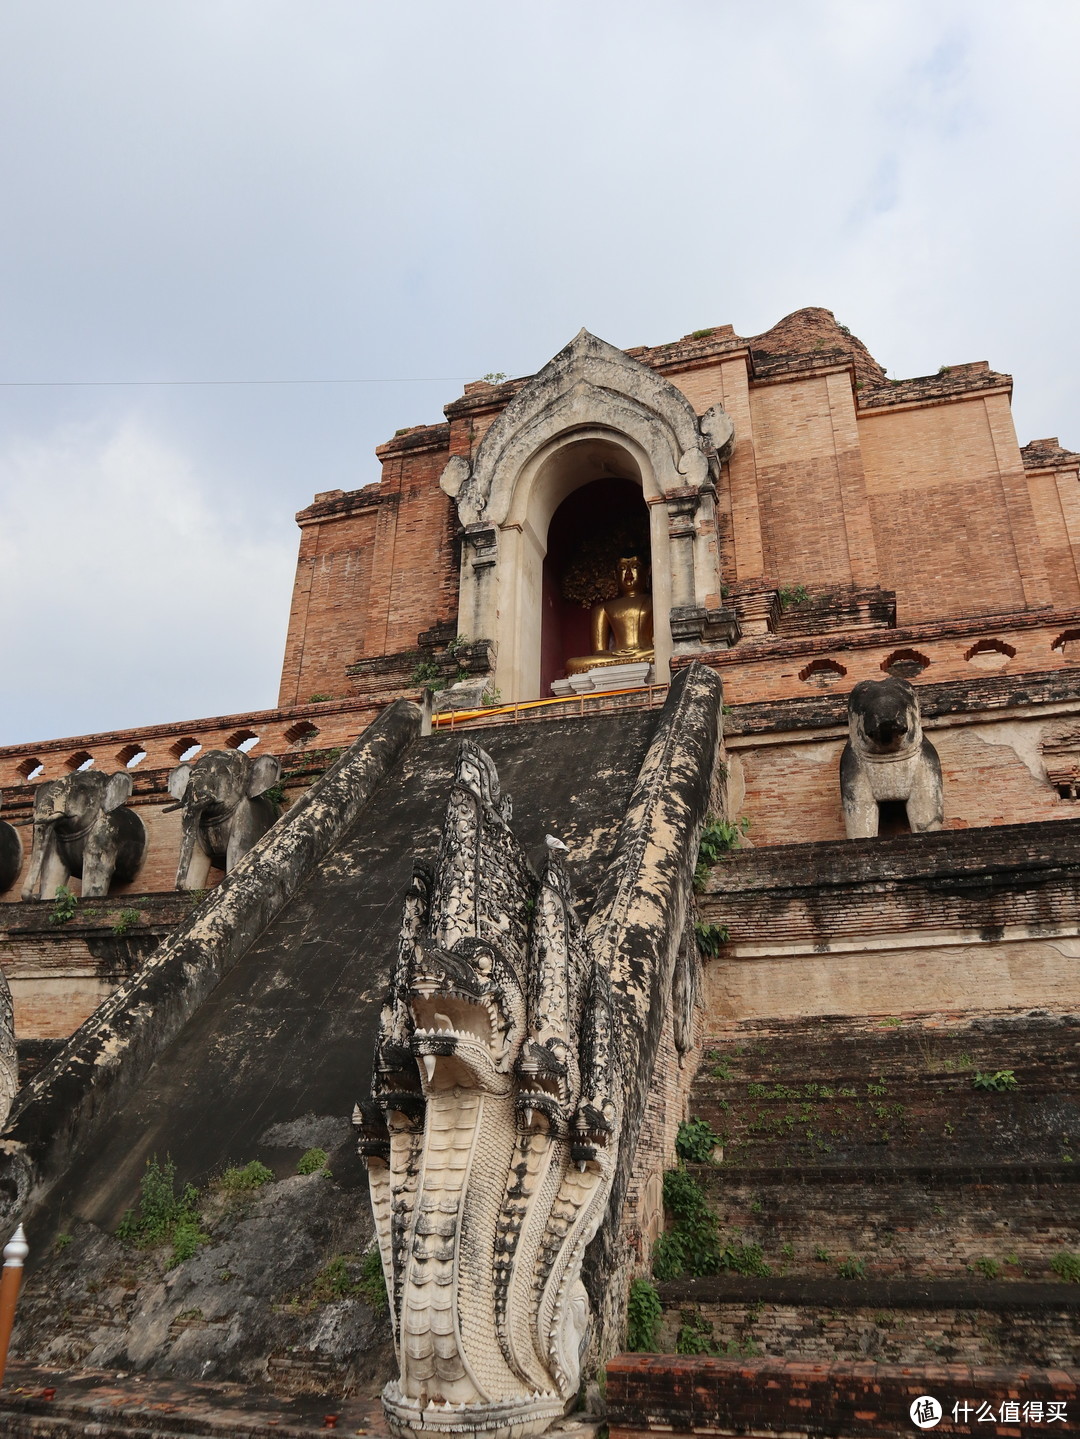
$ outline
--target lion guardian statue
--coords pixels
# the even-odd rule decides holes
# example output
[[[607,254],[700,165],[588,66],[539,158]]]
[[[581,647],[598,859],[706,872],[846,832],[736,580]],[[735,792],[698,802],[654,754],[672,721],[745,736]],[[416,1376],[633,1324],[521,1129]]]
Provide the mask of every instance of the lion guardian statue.
[[[848,701],[849,738],[840,760],[841,799],[848,838],[877,837],[880,801],[904,801],[911,832],[918,833],[941,829],[943,818],[943,787],[940,759],[932,743],[923,735],[918,697],[912,685],[903,679],[889,678],[879,681],[862,681],[854,686]]]

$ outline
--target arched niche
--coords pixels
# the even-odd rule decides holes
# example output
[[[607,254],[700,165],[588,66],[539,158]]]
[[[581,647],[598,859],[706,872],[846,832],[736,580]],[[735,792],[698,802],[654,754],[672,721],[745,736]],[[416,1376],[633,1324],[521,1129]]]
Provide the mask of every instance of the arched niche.
[[[484,436],[471,462],[460,455],[450,461],[441,479],[443,490],[455,499],[463,531],[458,633],[495,642],[495,685],[507,701],[540,698],[544,565],[551,519],[567,496],[606,473],[638,485],[649,512],[656,680],[666,681],[672,648],[671,620],[719,604],[720,585],[715,538],[715,482],[733,442],[732,424],[718,405],[698,419],[687,398],[665,378],[584,331],[521,389]]]

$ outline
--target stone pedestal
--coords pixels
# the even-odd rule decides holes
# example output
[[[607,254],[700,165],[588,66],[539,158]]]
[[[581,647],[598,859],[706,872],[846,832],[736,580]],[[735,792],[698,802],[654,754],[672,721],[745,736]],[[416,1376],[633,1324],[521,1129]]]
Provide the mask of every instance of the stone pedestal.
[[[603,666],[554,681],[550,684],[552,693],[559,697],[599,693],[607,691],[645,687],[651,678],[652,666],[648,661],[624,664]]]

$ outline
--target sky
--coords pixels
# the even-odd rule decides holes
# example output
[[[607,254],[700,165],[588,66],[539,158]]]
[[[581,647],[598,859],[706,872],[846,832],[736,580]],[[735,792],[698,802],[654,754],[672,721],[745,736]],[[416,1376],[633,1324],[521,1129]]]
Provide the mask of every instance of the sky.
[[[298,541],[293,515],[319,490],[354,489],[379,479],[374,447],[405,425],[434,422],[470,378],[534,373],[583,326],[621,347],[660,343],[715,324],[752,336],[804,305],[830,308],[896,378],[979,359],[1015,375],[1014,412],[1020,442],[1053,434],[1080,450],[1079,97],[1080,5],[1066,0],[545,0],[545,4],[432,0],[2,0],[0,10],[0,736],[11,744],[274,706]]]

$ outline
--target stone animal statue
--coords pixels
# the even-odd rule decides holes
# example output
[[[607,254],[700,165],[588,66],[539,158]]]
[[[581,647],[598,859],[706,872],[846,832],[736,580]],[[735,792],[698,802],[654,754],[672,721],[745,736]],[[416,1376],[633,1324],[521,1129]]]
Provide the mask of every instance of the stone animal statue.
[[[943,817],[943,787],[940,759],[932,743],[923,735],[918,697],[912,685],[903,679],[889,678],[879,681],[863,681],[854,686],[848,701],[849,738],[840,760],[841,799],[848,838],[875,837],[879,827],[879,801],[904,801],[911,831],[916,833],[941,829]]]
[[[467,742],[461,749],[435,870],[416,865],[376,1047],[371,1098],[356,1108],[401,1375],[383,1390],[384,1409],[394,1434],[525,1436],[541,1433],[576,1402],[591,1311],[580,1272],[584,1251],[601,1223],[610,1193],[621,1126],[612,1073],[612,998],[608,969],[593,958],[578,920],[558,841],[549,836],[547,864],[538,880],[508,823],[510,808],[489,755]]]
[[[182,839],[175,886],[178,890],[203,889],[211,866],[230,872],[278,818],[279,806],[264,793],[280,781],[280,760],[269,755],[253,760],[240,750],[207,751],[192,764],[180,764],[168,777],[168,790],[177,802],[165,808],[167,813],[182,808]]]
[[[15,883],[22,865],[23,849],[21,838],[17,829],[5,821],[0,821],[0,893],[4,892]]]
[[[37,785],[34,795],[32,855],[21,896],[25,900],[48,899],[74,875],[80,878],[82,897],[104,897],[112,887],[132,881],[146,856],[147,831],[140,817],[125,805],[134,788],[131,774],[123,770],[110,775],[89,769]]]

